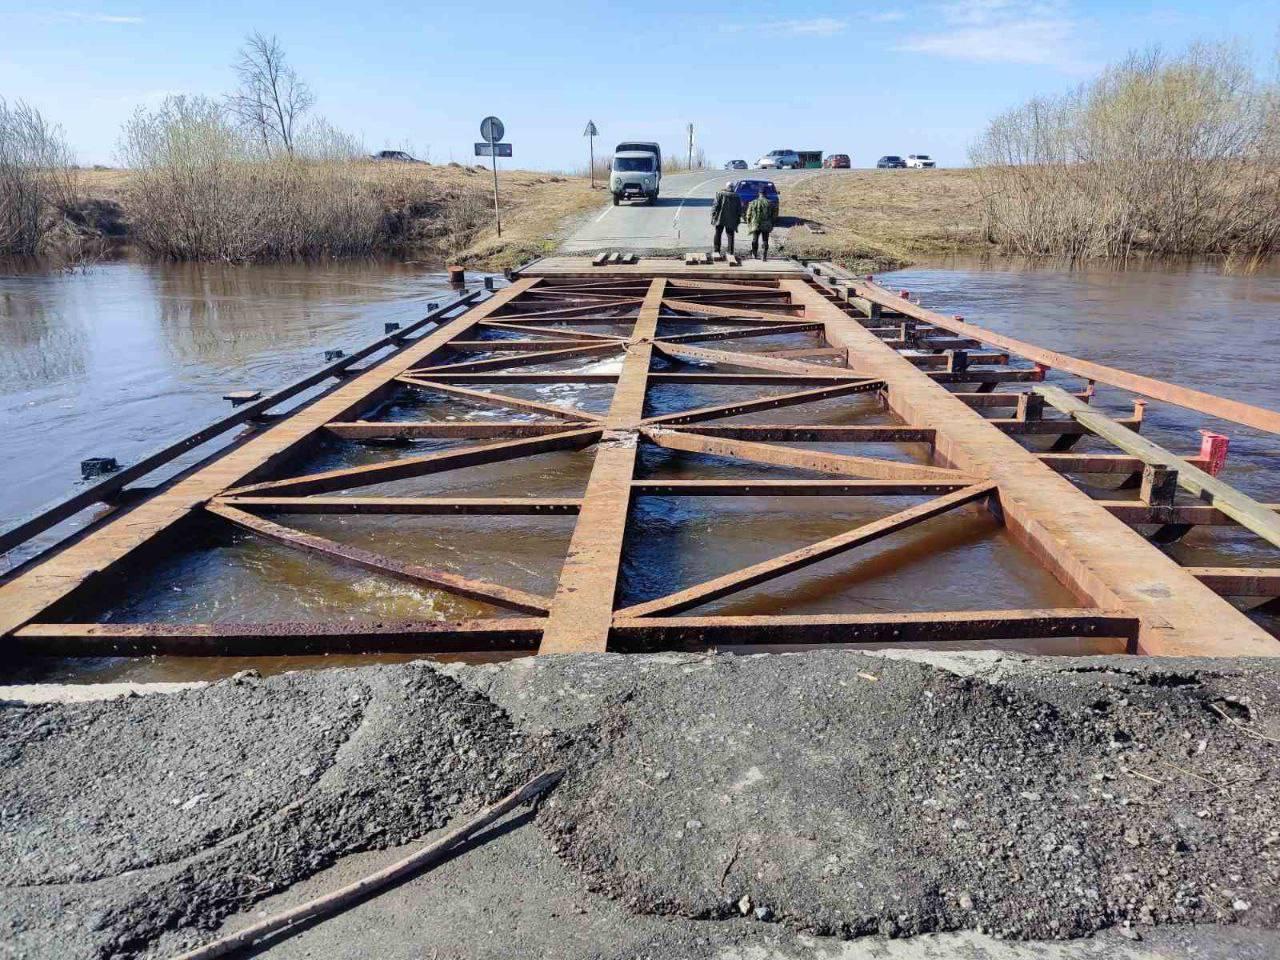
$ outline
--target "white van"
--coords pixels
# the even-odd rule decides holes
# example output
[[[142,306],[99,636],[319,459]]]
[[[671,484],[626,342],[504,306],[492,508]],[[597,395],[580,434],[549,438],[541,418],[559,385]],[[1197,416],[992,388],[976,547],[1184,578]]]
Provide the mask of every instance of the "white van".
[[[615,149],[611,164],[610,189],[615,207],[624,199],[635,199],[642,198],[649,203],[655,202],[659,195],[662,172],[661,148],[656,142],[621,142]]]

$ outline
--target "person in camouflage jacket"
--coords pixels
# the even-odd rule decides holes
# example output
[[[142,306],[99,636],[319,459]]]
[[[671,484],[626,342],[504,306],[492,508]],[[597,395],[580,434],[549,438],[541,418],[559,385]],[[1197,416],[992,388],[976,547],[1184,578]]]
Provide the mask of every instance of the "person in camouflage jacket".
[[[775,224],[776,217],[773,205],[768,200],[764,189],[762,188],[757,198],[748,205],[745,218],[752,237],[751,252],[753,257],[760,257],[759,245],[763,242],[763,259],[767,262],[768,256],[769,236]]]
[[[733,189],[733,182],[727,182],[724,187],[716,194],[711,213],[711,221],[714,227],[713,249],[716,254],[720,254],[722,235],[727,230],[727,246],[729,256],[734,255],[735,235],[741,221],[742,209],[741,200]]]

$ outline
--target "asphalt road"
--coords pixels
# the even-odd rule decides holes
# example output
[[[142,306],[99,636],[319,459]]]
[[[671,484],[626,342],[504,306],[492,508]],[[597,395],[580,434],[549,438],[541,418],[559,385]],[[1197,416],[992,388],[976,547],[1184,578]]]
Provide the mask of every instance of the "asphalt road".
[[[604,250],[677,251],[710,249],[712,238],[710,211],[716,191],[728,180],[757,177],[772,179],[778,187],[783,217],[787,214],[787,188],[819,172],[814,170],[788,171],[728,171],[720,170],[665,175],[662,181],[660,195],[654,206],[631,201],[614,207],[607,192],[602,191],[603,205],[574,228],[562,244],[563,252],[576,253]],[[740,252],[749,246],[749,236],[744,228],[740,228],[737,237]],[[773,247],[786,236],[786,227],[780,227],[774,230]]]

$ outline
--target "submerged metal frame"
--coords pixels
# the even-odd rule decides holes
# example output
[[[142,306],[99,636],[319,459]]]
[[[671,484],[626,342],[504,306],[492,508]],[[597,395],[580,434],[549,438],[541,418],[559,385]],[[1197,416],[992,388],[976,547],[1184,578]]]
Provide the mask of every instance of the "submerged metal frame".
[[[757,270],[654,261],[599,267],[561,258],[525,270],[509,288],[0,586],[0,634],[12,648],[47,654],[279,654],[341,650],[447,652],[483,650],[562,652],[703,647],[707,645],[980,641],[1053,637],[1121,637],[1133,653],[1277,656],[1280,643],[1213,592],[1234,581],[1267,597],[1280,593],[1280,570],[1251,569],[1234,580],[1230,571],[1183,569],[1131,528],[1136,523],[1230,522],[1237,510],[1150,502],[1096,501],[1061,475],[1080,471],[1141,472],[1148,464],[1140,455],[1070,454],[1071,443],[1100,426],[1086,417],[1046,418],[1037,393],[994,393],[999,384],[1039,383],[1046,367],[1017,365],[1018,342],[981,352],[976,339],[915,329],[884,291],[867,284],[832,290],[793,265]],[[104,574],[136,559],[184,519],[202,512],[288,547],[395,578],[455,593],[518,614],[453,622],[138,624],[54,623],[47,612],[65,609]],[[1081,607],[898,614],[712,616],[680,614],[973,503],[986,505],[1021,544],[1079,598]],[[921,503],[769,560],[622,609],[616,605],[630,506],[637,496],[726,496],[762,494],[797,496],[929,496]],[[300,513],[577,515],[574,531],[552,598],[396,559],[297,530],[278,518]],[[581,498],[364,497],[334,494],[367,485],[555,451],[593,447],[596,456]],[[831,480],[643,480],[635,476],[639,446],[643,444],[829,474]],[[325,436],[354,441],[389,438],[483,441],[356,467],[302,474],[291,467]],[[367,418],[400,390],[425,390],[532,415],[534,420],[382,423]],[[872,393],[902,422],[891,426],[723,423],[729,417]],[[748,395],[729,403],[645,417],[647,387],[656,384],[736,384]],[[501,386],[522,383],[614,383],[611,406],[604,415],[509,395]],[[931,463],[914,463],[778,445],[830,440],[930,443]],[[570,359],[623,356],[619,373],[522,369]],[[749,338],[794,335],[807,341],[792,348],[755,353],[733,348]],[[1055,452],[1037,455],[1014,438],[1056,435]],[[1141,407],[1131,417],[1109,423],[1131,432],[1141,427]],[[588,324],[629,328],[616,335],[577,329]],[[792,387],[779,395],[751,396],[749,387]],[[659,355],[688,369],[652,371]],[[1012,410],[1014,417],[985,418],[991,408]]]

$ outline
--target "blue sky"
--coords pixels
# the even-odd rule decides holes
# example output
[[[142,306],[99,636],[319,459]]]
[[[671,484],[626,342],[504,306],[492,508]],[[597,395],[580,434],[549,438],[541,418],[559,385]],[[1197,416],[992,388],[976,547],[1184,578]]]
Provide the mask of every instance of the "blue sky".
[[[1130,49],[1156,44],[1175,50],[1194,40],[1238,39],[1268,71],[1280,23],[1277,3],[1168,0],[1140,3],[1087,0],[945,0],[941,2],[684,2],[633,0],[629,2],[364,2],[308,0],[204,3],[70,0],[64,5],[0,0],[0,20],[9,35],[0,47],[0,96],[26,99],[63,126],[82,163],[111,163],[122,123],[134,108],[174,92],[220,94],[232,87],[230,64],[246,32],[278,33],[296,67],[317,93],[317,112],[362,138],[370,150],[407,145],[434,161],[467,160],[484,114],[501,116],[520,167],[567,169],[586,164],[585,122],[594,118],[605,149],[619,139],[654,139],[674,148],[692,121],[709,160],[748,159],[777,147],[849,153],[860,167],[884,153],[927,152],[948,165],[964,163],[966,146],[991,115],[1032,95],[1066,89]]]

